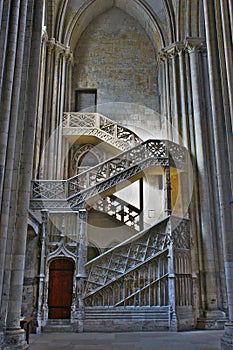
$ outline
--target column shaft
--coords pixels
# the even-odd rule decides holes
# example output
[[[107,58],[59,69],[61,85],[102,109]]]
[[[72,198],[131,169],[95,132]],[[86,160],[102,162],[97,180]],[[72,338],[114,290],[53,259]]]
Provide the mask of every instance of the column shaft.
[[[190,68],[192,87],[192,93],[194,124],[195,139],[196,157],[198,174],[198,187],[199,189],[198,194],[200,199],[201,217],[202,238],[204,241],[203,247],[205,271],[204,272],[204,278],[206,282],[206,288],[208,292],[206,296],[206,308],[209,310],[216,310],[217,306],[216,274],[215,267],[215,255],[213,249],[214,242],[213,241],[213,233],[211,225],[211,211],[209,198],[211,198],[209,189],[208,176],[208,161],[206,157],[207,154],[205,141],[204,126],[203,120],[204,116],[203,114],[205,101],[203,99],[204,91],[202,90],[200,70],[200,67],[202,63],[200,50],[203,44],[203,40],[199,38],[192,38],[186,40],[186,44],[189,52],[190,62]]]
[[[213,121],[215,145],[217,177],[218,185],[219,205],[224,252],[225,269],[226,279],[229,314],[230,321],[233,322],[233,237],[232,233],[233,227],[233,223],[231,203],[232,199],[232,185],[230,181],[229,155],[226,143],[228,132],[224,114],[221,80],[218,78],[221,77],[220,68],[219,56],[217,44],[219,39],[216,34],[214,19],[215,19],[214,4],[206,0],[204,0],[204,11],[206,28],[208,63],[209,68],[211,101]]]

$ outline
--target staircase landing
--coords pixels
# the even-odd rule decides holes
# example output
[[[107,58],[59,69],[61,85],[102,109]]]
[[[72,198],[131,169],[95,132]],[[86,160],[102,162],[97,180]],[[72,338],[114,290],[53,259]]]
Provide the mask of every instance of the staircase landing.
[[[170,330],[170,309],[169,305],[164,307],[158,307],[150,308],[152,307],[140,308],[120,308],[122,307],[114,308],[85,308],[84,332],[104,332],[108,331],[115,332],[124,332],[131,331],[129,332],[139,331]]]

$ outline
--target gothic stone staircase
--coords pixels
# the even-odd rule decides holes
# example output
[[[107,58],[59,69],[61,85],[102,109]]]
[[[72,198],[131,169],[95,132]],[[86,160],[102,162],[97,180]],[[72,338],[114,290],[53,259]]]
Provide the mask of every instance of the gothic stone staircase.
[[[126,241],[106,252],[84,265],[82,271],[86,272],[86,278],[82,275],[83,283],[78,286],[84,286],[77,308],[82,310],[83,316],[81,322],[84,331],[123,331],[127,330],[184,329],[190,329],[194,327],[193,306],[189,221],[186,219],[169,216],[146,230],[141,231]],[[33,209],[62,209],[79,211],[83,209],[86,203],[94,203],[99,196],[105,197],[112,196],[115,191],[116,185],[124,187],[126,183],[142,177],[145,170],[152,167],[159,166],[166,168],[174,167],[185,170],[186,164],[186,152],[184,148],[170,141],[164,140],[147,140],[100,164],[69,179],[60,181],[53,181],[39,180],[33,181],[31,207]],[[68,115],[63,123],[68,123]]]
[[[83,299],[85,311],[84,326],[84,331],[120,331],[159,330],[163,329],[172,330],[191,328],[195,325],[192,315],[192,280],[190,260],[190,244],[189,221],[182,218],[172,217],[167,217],[149,229],[143,231],[91,261],[85,265],[87,276],[85,283]],[[182,320],[178,316],[182,310]],[[186,315],[184,318],[184,310],[186,310]]]

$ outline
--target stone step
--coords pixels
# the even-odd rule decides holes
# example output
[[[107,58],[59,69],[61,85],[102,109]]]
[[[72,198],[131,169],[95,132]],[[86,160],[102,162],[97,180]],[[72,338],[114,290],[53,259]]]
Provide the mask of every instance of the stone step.
[[[42,330],[43,330],[44,333],[54,333],[59,332],[57,333],[73,332],[73,326],[70,322],[70,319],[49,319],[46,326],[44,326]]]
[[[48,319],[47,324],[52,325],[56,324],[57,326],[57,324],[64,325],[70,325],[70,319]]]
[[[138,308],[124,308],[119,307],[115,308],[103,308],[99,307],[95,308],[85,308],[84,331],[87,332],[95,331],[98,332],[103,332],[107,329],[112,332],[133,331],[150,331],[169,330],[171,325],[170,324],[170,309],[169,305],[164,307]]]

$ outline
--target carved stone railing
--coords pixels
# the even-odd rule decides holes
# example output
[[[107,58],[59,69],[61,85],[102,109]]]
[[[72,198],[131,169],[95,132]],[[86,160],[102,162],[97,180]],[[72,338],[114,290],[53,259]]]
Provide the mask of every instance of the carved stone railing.
[[[170,305],[174,311],[176,306],[191,306],[193,302],[190,245],[190,239],[189,220],[183,218],[171,217],[163,220],[150,229],[142,232],[138,234],[98,257],[86,264],[87,279],[85,283],[84,304],[88,307],[115,307],[136,306],[140,307],[151,306],[163,306]]]
[[[99,194],[106,192],[115,186],[131,178],[139,176],[147,168],[156,166],[180,168],[185,170],[186,164],[186,158],[187,154],[184,147],[177,145],[170,141],[164,140],[148,140],[139,145],[91,168],[86,171],[75,176],[67,180],[68,184],[69,202],[72,208],[78,208],[87,200],[94,197]]]
[[[126,225],[138,231],[142,230],[143,228],[143,223],[142,219],[141,210],[140,209],[117,197],[113,195],[112,195],[98,201],[97,204],[97,210],[107,213],[107,214]]]
[[[123,151],[127,150],[136,145],[141,143],[142,141],[137,135],[128,129],[122,126],[108,118],[98,113],[78,112],[74,112],[70,113],[63,113],[63,135],[77,135],[82,136],[84,135],[95,136],[100,139]]]
[[[86,270],[87,278],[85,286],[85,293],[87,296],[94,293],[114,280],[125,274],[155,256],[158,252],[167,248],[168,241],[167,228],[168,218],[167,218],[148,230],[143,231],[134,236],[126,241],[111,249],[105,253],[86,264]]]
[[[107,307],[116,306],[132,306],[136,307],[153,306],[164,306],[169,305],[168,296],[168,261],[167,257],[168,251],[167,250],[160,252],[154,257],[141,264],[136,268],[124,274],[117,279],[112,281],[102,288],[90,296],[84,298],[85,306],[103,306]]]
[[[67,181],[65,180],[35,180],[37,181],[32,181],[32,199],[51,200],[65,200],[66,198],[66,187]]]
[[[31,208],[49,207],[48,208],[61,206],[63,208],[70,206],[73,209],[77,209],[83,206],[86,201],[100,194],[112,194],[116,185],[120,184],[129,179],[136,178],[140,176],[146,168],[157,166],[172,167],[182,169],[186,169],[186,160],[187,154],[185,148],[166,140],[148,140],[132,148],[73,177],[67,180],[38,180],[32,181],[32,187]],[[43,205],[38,203],[42,201]]]

